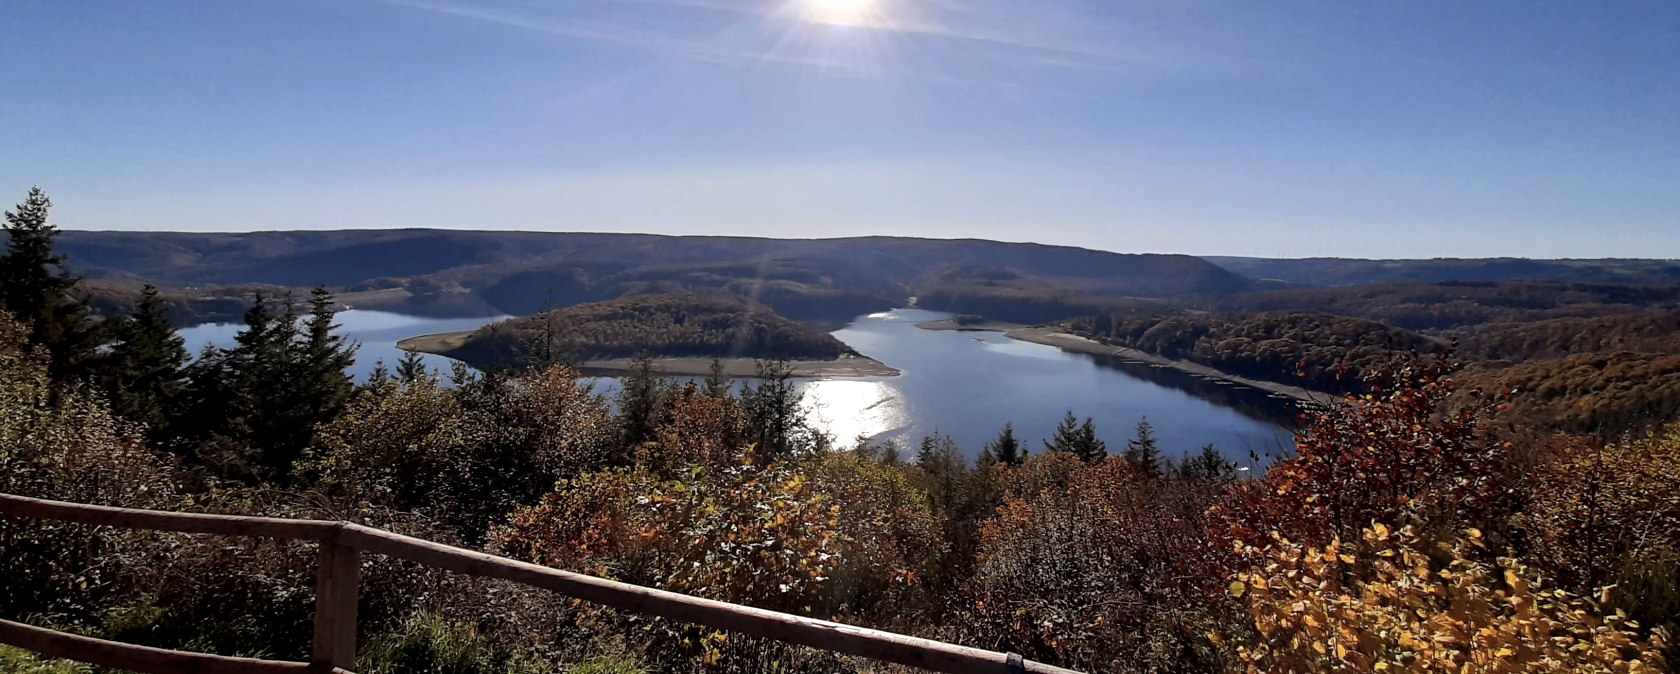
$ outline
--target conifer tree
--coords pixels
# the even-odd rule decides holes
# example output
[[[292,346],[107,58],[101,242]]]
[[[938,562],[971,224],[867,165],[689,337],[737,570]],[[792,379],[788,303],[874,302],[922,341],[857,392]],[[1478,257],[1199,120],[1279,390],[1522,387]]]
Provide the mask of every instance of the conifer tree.
[[[423,379],[432,377],[431,371],[426,365],[420,353],[415,351],[405,351],[403,358],[399,361],[395,376],[402,384],[413,384]]]
[[[1124,456],[1127,462],[1142,475],[1157,478],[1163,474],[1163,468],[1158,443],[1153,432],[1152,426],[1145,417],[1137,425],[1134,438],[1128,441]]]
[[[743,389],[740,395],[740,403],[754,434],[759,458],[766,461],[780,457],[807,452],[816,448],[817,442],[802,407],[803,395],[791,381],[792,367],[785,361],[759,361],[757,365],[757,384]]]
[[[1192,482],[1217,485],[1230,482],[1236,478],[1238,464],[1228,460],[1211,444],[1207,444],[1201,450],[1199,454],[1193,457],[1186,454],[1176,470],[1181,479]]]
[[[705,390],[708,395],[714,398],[723,398],[728,396],[730,391],[730,380],[720,359],[713,358],[710,367],[710,371],[705,381]]]
[[[99,378],[115,412],[128,419],[146,424],[155,437],[161,437],[185,386],[185,369],[188,359],[183,340],[175,331],[165,312],[165,305],[156,287],[146,284],[131,315],[114,320],[110,332],[114,341]]]
[[[936,511],[950,513],[962,499],[967,475],[967,464],[956,443],[952,438],[937,433],[922,440],[916,464],[927,476],[928,494],[932,505]]]
[[[65,381],[87,376],[100,344],[99,327],[92,321],[86,298],[75,296],[81,280],[64,269],[64,257],[54,252],[54,241],[60,231],[48,221],[51,202],[39,187],[33,187],[23,203],[18,204],[15,211],[6,211],[4,228],[10,236],[6,254],[0,258],[0,305],[29,327],[29,344],[45,348],[49,355],[49,376],[56,381]]]
[[[627,461],[634,457],[634,449],[654,439],[663,422],[665,405],[672,391],[670,382],[658,374],[651,355],[645,352],[636,357],[628,374],[622,380],[616,403],[620,430],[620,445],[624,452],[623,458]]]
[[[1070,409],[1055,431],[1052,440],[1044,443],[1047,451],[1058,452],[1069,452],[1089,463],[1099,461],[1107,455],[1106,443],[1098,437],[1093,420],[1089,417],[1081,424]]]
[[[1013,432],[1012,423],[1007,423],[996,438],[986,444],[982,452],[980,460],[983,464],[989,465],[993,464],[1018,465],[1026,459],[1026,453]]]
[[[337,416],[355,392],[353,380],[346,370],[353,363],[356,346],[335,332],[332,298],[323,288],[312,293],[310,316],[301,324],[288,296],[276,312],[268,299],[259,294],[245,316],[246,327],[235,336],[235,347],[225,350],[210,348],[189,370],[190,425],[184,425],[190,450],[201,460],[229,476],[255,480],[283,478],[313,438],[316,426]]]

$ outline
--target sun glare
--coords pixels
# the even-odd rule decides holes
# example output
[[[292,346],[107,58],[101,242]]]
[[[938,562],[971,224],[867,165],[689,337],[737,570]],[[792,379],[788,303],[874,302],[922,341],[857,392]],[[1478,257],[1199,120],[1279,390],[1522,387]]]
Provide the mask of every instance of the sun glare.
[[[856,25],[868,23],[878,3],[878,0],[804,0],[808,8],[808,14],[811,19],[819,22],[842,25]]]

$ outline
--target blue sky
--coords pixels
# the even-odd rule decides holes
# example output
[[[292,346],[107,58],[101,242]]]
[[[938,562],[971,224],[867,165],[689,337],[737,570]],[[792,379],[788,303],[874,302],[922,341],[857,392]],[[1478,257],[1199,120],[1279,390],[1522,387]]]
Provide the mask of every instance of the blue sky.
[[[826,4],[848,0],[0,0],[0,130],[0,189],[19,199],[32,183],[49,190],[64,228],[214,231],[401,226],[815,237],[884,234],[1050,242],[1122,251],[1275,256],[1680,256],[1680,2],[1433,2],[1140,0],[862,0],[852,10]]]

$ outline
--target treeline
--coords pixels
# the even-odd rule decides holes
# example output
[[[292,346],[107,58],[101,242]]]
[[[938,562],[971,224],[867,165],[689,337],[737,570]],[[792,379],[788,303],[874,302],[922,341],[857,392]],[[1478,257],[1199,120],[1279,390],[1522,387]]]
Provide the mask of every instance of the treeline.
[[[1501,397],[1459,398],[1452,371],[1436,360],[1408,362],[1389,372],[1384,389],[1304,417],[1294,456],[1246,478],[1212,451],[1170,463],[1144,424],[1125,448],[1103,446],[1092,421],[1070,415],[1042,447],[1027,447],[1006,425],[974,463],[949,438],[929,437],[916,448],[862,442],[841,448],[810,425],[785,367],[767,362],[755,384],[739,389],[720,376],[681,385],[657,378],[645,359],[610,402],[567,367],[478,375],[459,367],[448,384],[412,362],[357,387],[331,416],[306,420],[284,405],[237,406],[216,443],[269,469],[232,472],[155,436],[150,424],[116,413],[88,376],[56,365],[81,342],[51,338],[40,312],[0,321],[0,492],[122,506],[349,520],[558,567],[698,595],[1022,654],[1032,659],[1094,672],[1387,671],[1631,672],[1662,669],[1671,656],[1664,635],[1679,622],[1680,433],[1610,443],[1521,432],[1494,420]],[[313,545],[137,533],[0,518],[1,617],[157,647],[302,660],[309,649]],[[880,665],[673,622],[626,615],[560,596],[428,570],[370,554],[364,564],[357,671],[549,674],[560,672],[863,672]],[[292,337],[258,306],[223,369],[260,382],[273,373],[301,372],[314,330],[301,326]],[[284,421],[302,426],[296,461],[280,466],[291,447],[241,429],[274,428]],[[28,671],[49,665],[19,650],[0,650],[0,671]],[[0,268],[16,273],[14,250]]]
[[[1202,364],[1222,371],[1268,381],[1296,384],[1312,390],[1331,392],[1363,391],[1369,386],[1365,376],[1383,371],[1407,353],[1442,353],[1446,344],[1374,321],[1300,312],[1256,314],[1218,314],[1157,317],[1112,316],[1077,319],[1066,324],[1071,332],[1107,343],[1168,357]]]
[[[1077,291],[1047,288],[1017,288],[974,286],[939,286],[926,289],[917,297],[917,307],[960,314],[978,315],[990,320],[1030,324],[1050,323],[1075,317],[1099,314],[1156,315],[1171,313],[1171,309],[1148,301],[1100,296]]]
[[[1495,325],[1450,332],[1458,341],[1460,355],[1479,360],[1527,361],[1596,353],[1625,352],[1664,354],[1680,354],[1680,310],[1659,310],[1592,318],[1560,319],[1513,325]]]
[[[768,307],[790,319],[810,321],[843,321],[864,314],[899,306],[906,294],[904,288],[829,259],[796,258],[767,260],[759,262],[637,267],[621,262],[568,262],[545,268],[522,271],[494,281],[480,291],[486,300],[511,312],[533,314],[559,307],[637,295],[664,294],[699,294],[726,295]]]
[[[731,297],[712,295],[638,295],[610,301],[576,306],[524,318],[513,319],[481,328],[461,347],[448,355],[479,365],[511,366],[536,359],[548,362],[581,362],[593,359],[632,357],[644,353],[665,357],[746,358],[801,360],[830,360],[852,352],[844,344],[832,336]]]
[[[1582,318],[1637,312],[1649,309],[1675,306],[1680,300],[1680,286],[1653,286],[1528,282],[1465,282],[1418,284],[1384,284],[1347,287],[1296,289],[1205,298],[1195,305],[1213,311],[1246,312],[1304,311],[1370,319],[1409,330],[1441,330],[1493,323],[1529,322],[1561,318]]]

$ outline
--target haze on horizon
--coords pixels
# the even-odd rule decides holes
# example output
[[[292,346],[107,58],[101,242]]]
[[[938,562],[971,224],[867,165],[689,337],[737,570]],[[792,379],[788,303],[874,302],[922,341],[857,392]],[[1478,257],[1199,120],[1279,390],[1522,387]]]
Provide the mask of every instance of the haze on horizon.
[[[64,228],[199,231],[421,227],[817,237],[881,234],[1045,242],[1119,251],[1298,257],[1680,257],[1680,4],[1641,2],[1276,2],[1121,0],[259,0],[5,1],[0,10],[9,37],[0,43],[0,125],[9,135],[0,174],[8,205],[37,183],[53,196]]]

